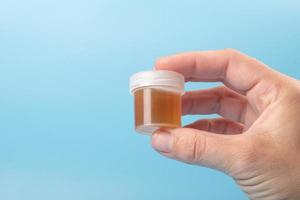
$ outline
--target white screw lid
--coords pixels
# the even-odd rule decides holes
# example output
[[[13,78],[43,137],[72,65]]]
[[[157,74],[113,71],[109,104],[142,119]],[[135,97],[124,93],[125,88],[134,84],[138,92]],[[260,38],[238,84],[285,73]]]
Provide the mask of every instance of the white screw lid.
[[[151,71],[145,71],[134,74],[130,77],[130,82],[129,86],[131,95],[137,89],[144,87],[152,87],[150,86],[159,87],[166,87],[166,88],[178,93],[183,94],[184,92],[184,79],[183,75],[173,71],[161,70],[153,70]]]

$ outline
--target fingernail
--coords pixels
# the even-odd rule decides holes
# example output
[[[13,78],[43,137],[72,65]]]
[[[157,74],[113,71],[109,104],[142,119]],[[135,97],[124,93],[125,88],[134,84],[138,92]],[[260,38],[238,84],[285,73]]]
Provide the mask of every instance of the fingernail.
[[[159,57],[157,61],[161,63],[166,62],[168,59],[168,57],[160,57],[160,59]]]
[[[165,65],[165,64],[169,62],[169,58],[167,57],[162,57],[156,60],[156,67],[159,66]]]
[[[166,153],[170,153],[172,149],[172,135],[170,133],[160,132],[156,132],[152,137],[152,145],[154,149],[160,152]]]

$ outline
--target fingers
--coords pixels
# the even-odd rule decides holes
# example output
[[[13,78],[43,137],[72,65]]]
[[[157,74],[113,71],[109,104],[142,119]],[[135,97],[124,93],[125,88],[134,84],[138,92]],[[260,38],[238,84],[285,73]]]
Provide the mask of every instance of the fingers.
[[[242,124],[238,123],[228,120],[221,118],[218,118],[214,119],[209,119],[199,120],[193,123],[186,126],[184,127],[187,128],[192,128],[205,131],[211,132],[219,134],[241,134],[243,131],[244,126]]]
[[[243,96],[225,87],[217,87],[210,89],[206,90],[194,91],[186,92],[182,100],[182,109],[183,115],[190,114],[218,114],[228,119],[239,122],[244,122],[247,107],[248,103],[247,99]]]
[[[240,93],[245,94],[253,88],[263,80],[271,78],[272,72],[261,63],[247,56],[232,50],[218,50],[216,51],[192,52],[188,53],[184,53],[160,59],[156,62],[156,69],[176,71],[184,75],[186,81],[221,81],[230,88]]]
[[[179,128],[177,129],[173,129],[166,132],[156,132],[152,137],[152,146],[158,151],[162,154],[168,157],[188,163],[201,165],[212,168],[220,170],[228,174],[232,166],[235,162],[237,158],[236,156],[240,150],[240,147],[245,145],[244,139],[238,135],[226,135],[210,134],[209,132],[203,131],[187,128]]]

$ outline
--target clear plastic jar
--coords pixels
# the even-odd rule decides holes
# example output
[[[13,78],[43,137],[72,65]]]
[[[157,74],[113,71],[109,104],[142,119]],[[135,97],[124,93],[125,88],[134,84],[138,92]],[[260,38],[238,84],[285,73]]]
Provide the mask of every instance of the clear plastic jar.
[[[135,74],[131,76],[130,81],[130,93],[134,96],[135,122],[135,131],[146,134],[151,134],[157,130],[161,128],[172,128],[181,127],[181,98],[184,93],[184,77],[180,74],[176,72],[171,71],[159,70],[155,70],[151,71],[140,72]]]

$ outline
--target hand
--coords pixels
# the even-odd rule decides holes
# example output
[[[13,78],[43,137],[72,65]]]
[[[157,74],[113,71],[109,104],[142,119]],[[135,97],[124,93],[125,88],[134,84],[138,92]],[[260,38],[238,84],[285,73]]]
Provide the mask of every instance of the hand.
[[[183,115],[192,114],[219,114],[222,118],[199,120],[183,128],[172,129],[165,132],[160,131],[153,134],[152,139],[152,146],[164,156],[192,164],[201,165],[219,170],[233,177],[242,190],[252,199],[276,200],[283,199],[300,199],[300,82],[274,71],[256,60],[233,50],[227,50],[185,53],[160,59],[156,63],[156,69],[176,71],[184,75],[186,81],[201,82],[212,82],[219,81],[223,82],[224,86],[211,89],[187,92],[183,97],[182,109]]]

